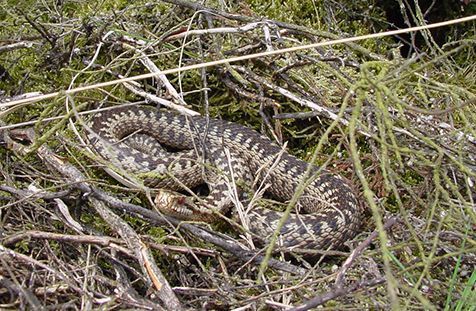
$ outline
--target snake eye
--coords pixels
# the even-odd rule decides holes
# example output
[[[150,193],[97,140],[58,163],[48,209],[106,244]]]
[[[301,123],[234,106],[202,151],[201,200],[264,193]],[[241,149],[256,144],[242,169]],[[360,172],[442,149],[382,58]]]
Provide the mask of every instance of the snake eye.
[[[181,205],[185,204],[186,200],[186,198],[182,196],[178,198],[177,199],[177,203]]]

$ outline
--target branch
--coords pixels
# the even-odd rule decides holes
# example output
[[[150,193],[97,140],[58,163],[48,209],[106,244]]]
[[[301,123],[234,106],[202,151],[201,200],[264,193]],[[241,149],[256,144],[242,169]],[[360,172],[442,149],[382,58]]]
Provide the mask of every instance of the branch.
[[[381,284],[385,282],[385,278],[381,277],[369,281],[365,281],[359,282],[351,286],[346,288],[340,287],[336,287],[332,290],[324,294],[315,297],[301,305],[287,310],[290,311],[303,311],[311,309],[323,304],[323,303],[359,290],[375,286]]]

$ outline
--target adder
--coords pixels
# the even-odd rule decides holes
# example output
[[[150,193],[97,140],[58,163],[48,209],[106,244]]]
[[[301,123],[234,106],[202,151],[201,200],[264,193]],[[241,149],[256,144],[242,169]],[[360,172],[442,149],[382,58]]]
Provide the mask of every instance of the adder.
[[[142,178],[146,186],[181,191],[206,183],[210,189],[209,194],[199,200],[195,209],[182,205],[183,201],[158,197],[161,212],[185,220],[214,222],[217,213],[226,214],[237,202],[245,191],[267,186],[265,191],[271,198],[285,203],[291,200],[308,168],[310,173],[304,189],[293,211],[281,228],[279,240],[282,246],[309,249],[335,249],[357,234],[362,218],[362,211],[353,188],[346,179],[299,159],[285,151],[265,136],[245,126],[221,120],[209,119],[200,116],[188,117],[172,112],[145,106],[133,106],[99,112],[89,121],[88,140],[99,155],[119,168]],[[263,240],[275,231],[284,213],[255,205],[247,214],[250,231]]]

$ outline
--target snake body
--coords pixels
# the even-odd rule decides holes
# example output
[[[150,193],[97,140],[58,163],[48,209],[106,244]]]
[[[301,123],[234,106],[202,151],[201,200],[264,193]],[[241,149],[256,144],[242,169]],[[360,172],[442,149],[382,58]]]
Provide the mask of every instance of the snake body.
[[[214,209],[222,214],[233,206],[244,191],[238,180],[252,188],[263,188],[272,198],[285,203],[291,200],[308,168],[311,176],[292,213],[281,228],[279,241],[283,246],[310,249],[337,249],[342,243],[356,235],[360,225],[362,214],[357,198],[348,182],[343,178],[299,159],[283,150],[266,137],[251,129],[235,123],[197,116],[189,117],[144,106],[134,106],[107,110],[96,114],[89,123],[88,140],[99,155],[124,170],[143,177],[144,183],[151,187],[182,191],[184,187],[192,188],[203,183],[209,184],[210,194],[203,199],[198,212],[179,208],[162,211],[185,220],[210,221],[209,213],[200,213],[201,209]],[[265,240],[275,231],[284,213],[256,206],[247,213],[250,231]]]

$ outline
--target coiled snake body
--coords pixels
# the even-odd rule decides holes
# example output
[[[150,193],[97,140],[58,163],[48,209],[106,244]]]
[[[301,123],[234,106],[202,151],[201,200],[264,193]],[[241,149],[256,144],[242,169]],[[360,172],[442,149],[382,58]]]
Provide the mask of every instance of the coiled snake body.
[[[210,221],[210,214],[200,211],[212,209],[224,214],[234,204],[243,191],[242,186],[232,187],[242,183],[254,188],[266,186],[266,192],[274,199],[284,202],[291,200],[309,165],[311,165],[311,177],[298,201],[294,212],[289,216],[280,232],[280,242],[283,246],[310,249],[338,248],[343,242],[355,236],[360,224],[362,213],[353,190],[344,179],[301,160],[287,153],[264,136],[251,129],[235,123],[201,117],[187,117],[149,107],[135,106],[98,112],[89,123],[88,138],[96,152],[116,166],[143,177],[145,184],[151,187],[181,190],[185,187],[191,188],[207,182],[210,189],[209,195],[199,203],[199,211],[178,207],[165,208],[163,212],[187,220]],[[264,240],[274,232],[283,214],[277,211],[255,206],[247,214],[250,231]]]

